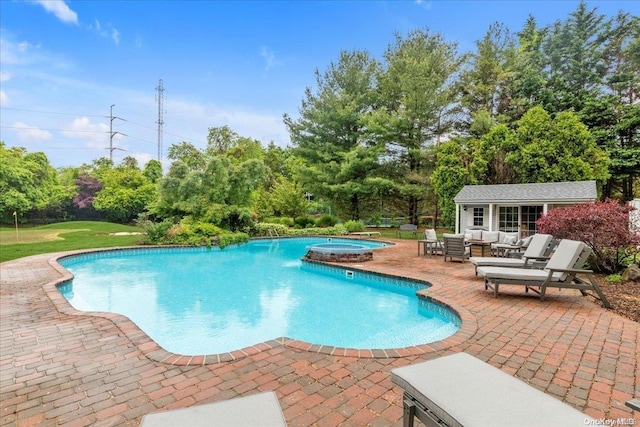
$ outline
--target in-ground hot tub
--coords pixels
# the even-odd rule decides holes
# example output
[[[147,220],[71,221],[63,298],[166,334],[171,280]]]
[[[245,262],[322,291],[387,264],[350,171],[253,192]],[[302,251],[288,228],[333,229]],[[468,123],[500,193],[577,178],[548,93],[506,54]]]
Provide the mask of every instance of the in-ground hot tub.
[[[304,258],[310,260],[336,262],[362,262],[371,260],[373,257],[373,251],[371,247],[363,245],[348,243],[322,243],[306,247],[308,251]]]

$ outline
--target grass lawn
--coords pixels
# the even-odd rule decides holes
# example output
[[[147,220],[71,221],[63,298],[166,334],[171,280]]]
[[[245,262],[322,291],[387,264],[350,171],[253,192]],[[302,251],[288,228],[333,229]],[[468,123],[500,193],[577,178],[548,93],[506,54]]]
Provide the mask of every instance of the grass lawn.
[[[19,226],[17,240],[15,228],[9,227],[0,227],[0,262],[7,261],[27,256],[45,253],[79,249],[106,247],[128,246],[137,244],[141,239],[141,235],[114,235],[110,233],[135,232],[142,231],[137,227],[105,222],[87,221],[71,221],[32,227],[25,227]]]

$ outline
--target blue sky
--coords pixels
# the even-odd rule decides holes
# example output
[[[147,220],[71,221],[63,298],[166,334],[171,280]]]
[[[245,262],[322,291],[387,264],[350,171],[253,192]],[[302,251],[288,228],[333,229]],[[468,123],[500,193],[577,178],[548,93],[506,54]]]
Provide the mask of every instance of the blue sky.
[[[530,13],[541,26],[566,18],[579,1],[437,1],[203,1],[81,1],[45,0],[23,1],[0,0],[0,138],[9,146],[24,146],[30,151],[44,151],[54,166],[77,166],[109,154],[109,113],[113,106],[113,132],[114,160],[117,164],[125,156],[135,156],[141,164],[157,156],[157,113],[156,88],[163,79],[164,155],[171,144],[186,140],[204,148],[209,127],[228,125],[240,135],[285,146],[290,142],[282,118],[285,113],[297,118],[305,87],[315,88],[315,69],[323,72],[342,50],[366,50],[379,59],[397,33],[404,35],[412,29],[425,28],[442,34],[446,40],[458,42],[460,52],[470,51],[494,21],[506,24],[513,33],[519,31]],[[588,1],[603,14],[613,17],[620,9],[640,16],[640,1]]]

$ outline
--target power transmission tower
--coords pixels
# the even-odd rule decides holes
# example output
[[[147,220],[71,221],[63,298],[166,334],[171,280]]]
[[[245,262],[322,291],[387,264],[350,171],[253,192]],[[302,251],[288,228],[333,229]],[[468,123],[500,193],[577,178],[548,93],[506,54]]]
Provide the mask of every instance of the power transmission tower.
[[[157,122],[158,126],[158,162],[162,163],[163,139],[163,123],[164,125],[163,116],[163,99],[164,93],[163,80],[160,78],[158,87],[156,88],[157,92],[158,112],[158,118]]]
[[[112,104],[110,107],[110,131],[109,133],[110,137],[110,141],[109,150],[110,156],[109,158],[112,165],[113,163],[113,151],[117,149],[120,150],[125,151],[124,149],[118,148],[113,147],[113,137],[117,134],[119,134],[125,136],[127,135],[120,132],[114,132],[113,129],[113,121],[116,119],[125,120],[123,119],[118,117],[114,117],[113,114],[113,108],[116,104]]]

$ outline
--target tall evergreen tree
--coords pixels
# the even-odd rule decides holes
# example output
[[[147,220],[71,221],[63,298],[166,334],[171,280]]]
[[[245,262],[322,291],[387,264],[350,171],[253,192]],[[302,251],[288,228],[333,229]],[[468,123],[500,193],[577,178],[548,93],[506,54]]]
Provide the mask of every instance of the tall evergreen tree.
[[[513,82],[515,75],[514,68],[515,52],[515,40],[511,33],[503,24],[493,23],[483,38],[476,42],[476,51],[470,54],[470,66],[460,74],[459,85],[462,94],[461,101],[463,106],[467,109],[467,117],[470,117],[470,113],[485,110],[495,117],[503,115],[510,110],[514,94]]]
[[[375,175],[380,152],[371,138],[367,125],[367,116],[376,105],[376,93],[374,89],[374,80],[379,64],[365,51],[342,51],[338,63],[332,62],[324,73],[316,72],[316,89],[307,88],[299,111],[301,116],[295,120],[285,114],[284,121],[289,131],[295,154],[305,160],[298,173],[306,191],[310,191],[318,197],[325,197],[337,205],[345,216],[359,220],[363,205],[375,192],[375,188],[367,179]]]
[[[381,99],[380,106],[372,115],[372,129],[378,139],[386,143],[388,178],[394,182],[398,196],[396,203],[402,206],[412,223],[417,224],[420,211],[430,192],[426,173],[434,157],[428,155],[427,149],[438,142],[441,136],[451,130],[453,123],[452,111],[456,103],[456,92],[452,82],[462,63],[455,43],[448,43],[438,34],[432,34],[425,30],[414,30],[404,38],[397,34],[394,44],[390,45],[385,53],[385,67],[378,79],[378,87]]]

